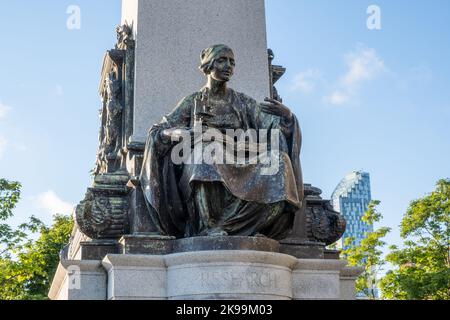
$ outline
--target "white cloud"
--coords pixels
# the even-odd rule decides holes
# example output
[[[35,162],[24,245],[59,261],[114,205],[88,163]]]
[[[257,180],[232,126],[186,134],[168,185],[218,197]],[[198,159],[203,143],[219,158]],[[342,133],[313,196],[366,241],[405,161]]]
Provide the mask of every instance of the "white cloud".
[[[11,107],[3,104],[1,100],[0,102],[0,119],[6,117],[7,113],[13,108]]]
[[[32,199],[36,206],[45,211],[51,215],[58,214],[63,214],[68,215],[72,214],[73,209],[74,205],[64,201],[60,198],[58,196],[53,190],[48,190],[50,191],[45,192],[34,197]]]
[[[356,96],[362,84],[376,78],[380,75],[388,71],[382,59],[376,53],[375,49],[361,47],[356,50],[345,55],[345,59],[348,69],[346,73],[341,77],[333,92],[324,99],[333,105],[341,105],[350,102],[352,98]]]
[[[327,99],[325,100],[334,105],[342,105],[346,103],[350,100],[350,97],[346,92],[338,90],[335,90],[330,96],[326,98]]]
[[[291,90],[298,91],[302,92],[306,94],[313,92],[315,90],[317,82],[321,79],[322,76],[320,71],[316,69],[309,69],[307,70],[299,73],[293,78],[293,82],[291,86]]]
[[[2,136],[0,136],[0,159],[2,158],[7,145],[7,140]]]
[[[388,69],[385,66],[383,61],[379,58],[375,50],[370,48],[361,48],[356,52],[352,52],[346,55],[346,62],[349,69],[342,79],[341,78],[341,83],[345,86],[350,88],[355,86],[366,80],[370,80],[376,77]]]

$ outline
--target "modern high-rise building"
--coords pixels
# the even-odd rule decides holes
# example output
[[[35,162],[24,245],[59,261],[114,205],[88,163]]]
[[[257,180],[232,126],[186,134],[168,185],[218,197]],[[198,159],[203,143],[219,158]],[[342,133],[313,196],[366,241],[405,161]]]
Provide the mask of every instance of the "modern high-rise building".
[[[346,231],[337,246],[345,249],[344,244],[345,239],[351,237],[355,238],[355,245],[359,245],[362,239],[365,238],[365,233],[373,231],[373,227],[368,225],[361,220],[368,208],[371,198],[370,178],[369,173],[358,171],[354,171],[346,176],[337,186],[332,195],[332,200],[333,208],[344,216],[347,222]]]

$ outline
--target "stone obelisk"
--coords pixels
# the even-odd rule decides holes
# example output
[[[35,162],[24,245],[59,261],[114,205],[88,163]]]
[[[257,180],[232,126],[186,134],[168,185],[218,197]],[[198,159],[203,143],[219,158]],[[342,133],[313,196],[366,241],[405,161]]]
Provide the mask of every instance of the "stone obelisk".
[[[237,69],[230,86],[236,90],[245,93],[259,101],[270,95],[270,90],[264,0],[153,0],[122,0],[122,23],[132,26],[134,38],[136,42],[135,54],[134,103],[133,131],[129,142],[145,142],[149,128],[174,108],[179,100],[201,88],[205,80],[198,67],[201,50],[213,44],[226,44],[235,50]]]

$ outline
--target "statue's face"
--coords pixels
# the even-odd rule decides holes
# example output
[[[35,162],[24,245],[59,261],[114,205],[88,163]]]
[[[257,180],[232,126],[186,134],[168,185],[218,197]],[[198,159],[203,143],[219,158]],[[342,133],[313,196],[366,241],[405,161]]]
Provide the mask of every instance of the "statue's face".
[[[225,82],[230,80],[234,73],[235,61],[233,53],[229,51],[225,51],[220,53],[215,59],[212,68],[210,72],[210,76],[215,80]]]

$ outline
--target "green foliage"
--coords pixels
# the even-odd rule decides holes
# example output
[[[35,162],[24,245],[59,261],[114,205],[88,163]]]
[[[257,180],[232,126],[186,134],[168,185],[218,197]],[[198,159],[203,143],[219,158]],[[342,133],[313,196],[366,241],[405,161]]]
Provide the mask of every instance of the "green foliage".
[[[45,226],[42,221],[32,216],[27,222],[14,229],[6,223],[0,223],[0,300],[25,299],[46,299],[51,280],[55,272],[59,259],[59,252],[68,242],[73,225],[71,217],[58,215],[54,217],[54,224],[50,227]],[[2,179],[0,183],[0,221],[4,221],[12,216],[12,212],[20,197],[20,184],[16,182],[9,182]],[[37,240],[32,239],[33,235],[38,235]]]
[[[4,179],[0,179],[0,221],[4,221],[12,216],[12,211],[20,198],[20,194],[21,184],[17,182],[11,182]]]
[[[385,298],[392,299],[450,299],[450,232],[449,228],[450,220],[450,179],[438,181],[435,191],[420,199],[411,202],[410,206],[401,223],[401,236],[405,239],[404,248],[391,247],[391,253],[385,258],[396,268],[384,277],[380,284]]]
[[[350,266],[364,266],[364,271],[356,282],[356,291],[363,294],[370,299],[376,299],[377,278],[376,275],[381,270],[384,265],[381,248],[387,244],[381,239],[392,230],[384,227],[368,233],[366,235],[359,245],[356,245],[353,238],[346,238],[344,245],[347,249],[342,252],[343,257],[348,260]],[[377,207],[381,202],[375,200],[370,203],[367,211],[362,218],[363,221],[369,225],[373,226],[374,223],[380,221],[382,217],[381,213],[378,212]]]
[[[14,245],[8,258],[0,258],[0,299],[46,299],[47,294],[50,286],[50,282],[56,270],[59,259],[59,253],[64,246],[68,242],[73,225],[72,219],[67,216],[55,216],[53,226],[48,227],[34,218],[30,222],[28,231],[30,231],[37,226],[40,237],[36,240],[27,239]],[[15,258],[10,258],[11,254]]]
[[[0,258],[5,256],[9,259],[11,250],[14,244],[22,241],[27,236],[23,229],[27,228],[23,225],[15,230],[12,229],[5,221],[14,215],[12,212],[20,198],[20,194],[21,185],[17,182],[11,182],[4,179],[0,179]]]

